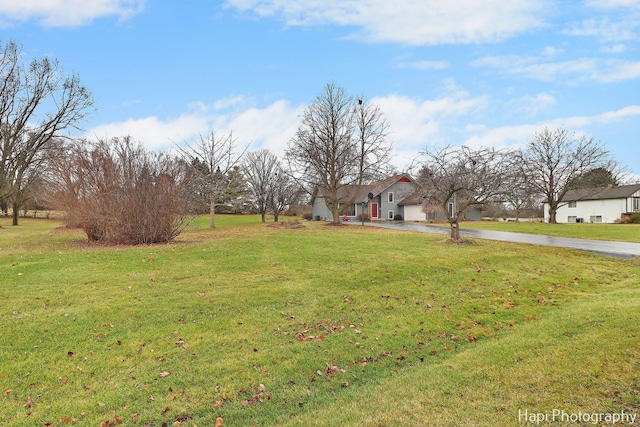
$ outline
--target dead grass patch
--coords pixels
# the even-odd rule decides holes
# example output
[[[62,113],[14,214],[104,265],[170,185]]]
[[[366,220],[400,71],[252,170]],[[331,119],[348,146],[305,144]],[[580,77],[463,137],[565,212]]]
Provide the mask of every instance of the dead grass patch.
[[[284,221],[270,224],[266,227],[272,228],[279,229],[293,229],[306,228],[306,226],[302,224],[297,220],[293,220],[291,221]]]

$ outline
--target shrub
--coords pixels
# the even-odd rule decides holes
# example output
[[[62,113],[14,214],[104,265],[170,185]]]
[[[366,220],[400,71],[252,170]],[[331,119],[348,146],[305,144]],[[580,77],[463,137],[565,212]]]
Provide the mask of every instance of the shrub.
[[[368,213],[360,213],[359,215],[358,213],[357,219],[358,221],[363,222],[363,221],[368,222],[370,221],[370,217]]]
[[[630,216],[629,221],[632,223],[639,224],[640,222],[640,212],[636,213],[635,213]]]
[[[403,220],[403,216],[399,214],[395,214],[394,219],[395,220],[403,221],[401,220]]]
[[[189,170],[184,163],[165,155],[149,152],[139,144],[134,144],[129,137],[94,143],[83,142],[67,147],[63,155],[53,160],[59,176],[53,183],[52,201],[56,207],[65,212],[66,225],[82,228],[90,241],[101,241],[119,244],[146,244],[172,241],[187,224],[189,208]]]

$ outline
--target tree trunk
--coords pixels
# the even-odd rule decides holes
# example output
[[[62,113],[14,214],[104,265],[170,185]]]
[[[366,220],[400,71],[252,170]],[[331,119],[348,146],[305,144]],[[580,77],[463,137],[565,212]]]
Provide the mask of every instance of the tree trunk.
[[[12,221],[12,225],[15,226],[20,225],[18,224],[19,210],[19,206],[15,203],[13,204]]]
[[[209,220],[210,228],[215,228],[215,198],[213,197],[211,197],[210,204],[210,211]]]
[[[340,220],[339,209],[336,203],[336,206],[331,207],[331,211],[333,219],[332,223],[336,224],[340,223]]]
[[[451,230],[450,237],[453,241],[457,241],[461,239],[460,238],[459,225],[457,221],[452,221],[454,222],[450,222]]]
[[[549,212],[549,223],[552,224],[557,224],[556,213],[556,208],[552,208],[550,205]]]
[[[261,213],[261,222],[265,223],[266,221],[266,213],[267,212],[263,211]]]
[[[278,222],[279,220],[279,212],[276,210],[275,209],[273,214],[274,216],[274,222]]]

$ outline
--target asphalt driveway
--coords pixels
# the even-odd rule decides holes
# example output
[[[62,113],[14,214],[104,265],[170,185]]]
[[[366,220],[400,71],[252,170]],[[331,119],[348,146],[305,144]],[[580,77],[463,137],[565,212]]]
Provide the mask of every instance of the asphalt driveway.
[[[559,247],[576,249],[594,252],[621,258],[632,258],[636,256],[640,256],[640,243],[621,242],[559,237],[540,235],[484,230],[474,230],[461,228],[460,231],[461,236],[474,238],[519,243]],[[386,222],[369,222],[364,224],[371,226],[409,231],[434,233],[448,235],[451,233],[449,227],[443,227],[426,224],[405,222],[400,221]]]

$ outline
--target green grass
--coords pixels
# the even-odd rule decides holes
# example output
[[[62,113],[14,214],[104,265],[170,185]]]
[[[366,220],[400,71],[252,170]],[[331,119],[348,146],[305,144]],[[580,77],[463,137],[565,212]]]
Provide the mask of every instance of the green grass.
[[[518,410],[584,412],[640,412],[640,297],[638,260],[620,260],[578,251],[481,241],[474,245],[444,245],[441,236],[357,227],[330,227],[311,221],[302,229],[273,229],[254,216],[217,216],[217,229],[209,230],[205,216],[194,220],[174,244],[117,248],[86,244],[81,232],[57,229],[59,222],[23,219],[17,228],[0,219],[0,424],[14,426],[77,424],[93,426],[121,419],[125,425],[214,425],[219,416],[227,426],[270,425],[444,426],[463,425],[518,425]]]
[[[640,224],[593,224],[587,223],[565,224],[532,223],[526,222],[469,221],[468,221],[460,223],[461,229],[469,229],[492,230],[545,235],[564,237],[631,242],[640,242]],[[437,223],[436,225],[440,225],[449,228],[448,224]]]

